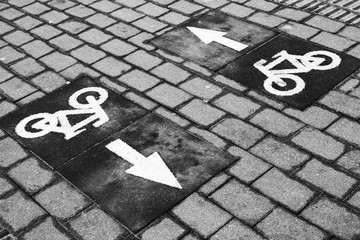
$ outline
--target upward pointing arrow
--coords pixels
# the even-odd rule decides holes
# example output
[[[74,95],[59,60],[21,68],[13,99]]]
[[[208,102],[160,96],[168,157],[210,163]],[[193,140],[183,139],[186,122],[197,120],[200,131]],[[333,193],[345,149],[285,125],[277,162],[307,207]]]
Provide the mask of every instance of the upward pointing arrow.
[[[206,44],[213,42],[217,42],[223,45],[231,48],[235,50],[240,51],[249,46],[225,37],[223,36],[227,34],[228,33],[218,31],[205,29],[193,27],[186,27],[202,41]]]
[[[177,188],[182,189],[182,187],[175,177],[166,165],[160,156],[157,152],[153,153],[147,157],[144,156],[130,146],[126,143],[119,139],[118,139],[106,145],[106,148],[113,152],[127,161],[134,165],[124,172],[146,179],[167,185],[173,187]]]

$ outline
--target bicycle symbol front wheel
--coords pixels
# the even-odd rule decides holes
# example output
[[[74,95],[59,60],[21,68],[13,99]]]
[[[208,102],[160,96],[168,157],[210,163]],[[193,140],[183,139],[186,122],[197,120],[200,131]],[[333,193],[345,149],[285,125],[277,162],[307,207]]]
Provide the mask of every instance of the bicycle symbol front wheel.
[[[282,96],[291,96],[300,93],[305,87],[305,82],[299,77],[295,75],[289,74],[280,74],[282,75],[278,75],[275,77],[270,77],[265,80],[263,85],[266,91],[267,91],[275,95]],[[288,89],[285,87],[289,85],[287,83],[286,86],[282,86],[278,85],[279,79],[285,82],[289,82],[288,81],[284,81],[284,79],[289,79],[289,80],[294,82],[294,86],[292,89]],[[273,87],[275,86],[274,85],[278,86],[278,89]]]
[[[37,114],[31,115],[25,118],[18,123],[15,129],[16,133],[20,136],[24,138],[35,138],[43,136],[51,132],[53,127],[56,127],[58,121],[56,117],[53,115],[49,113],[39,113]],[[31,129],[33,131],[27,131]],[[32,121],[36,120],[36,122]],[[28,124],[31,123],[31,125]]]
[[[105,89],[98,87],[88,87],[80,90],[79,90],[70,96],[69,101],[69,105],[75,108],[83,109],[87,109],[92,108],[94,103],[96,103],[96,105],[101,105],[108,97],[108,93]],[[94,96],[90,95],[86,96],[85,98],[87,102],[83,103],[79,102],[78,100],[81,95],[85,93],[91,93],[89,92],[94,92],[98,94],[97,100]],[[96,101],[92,101],[90,102],[88,99],[90,97]]]
[[[320,51],[314,51],[306,53],[301,60],[305,66],[311,66],[312,69],[317,70],[327,70],[332,69],[336,67],[341,63],[341,58],[336,54],[328,51],[324,51],[318,50]],[[313,59],[324,59],[318,64],[313,64],[316,62],[311,60]],[[332,60],[325,61],[325,60],[329,58]]]

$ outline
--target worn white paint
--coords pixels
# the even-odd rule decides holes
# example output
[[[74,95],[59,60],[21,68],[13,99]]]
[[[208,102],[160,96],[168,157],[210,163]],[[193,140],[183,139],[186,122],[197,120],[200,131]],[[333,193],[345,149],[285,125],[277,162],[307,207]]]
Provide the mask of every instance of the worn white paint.
[[[126,143],[119,139],[117,139],[106,145],[106,148],[118,155],[120,157],[134,165],[125,172],[148,180],[149,180],[177,188],[182,189],[182,187],[168,167],[166,165],[161,157],[157,152],[153,153],[147,157],[144,156],[137,151]]]
[[[191,32],[197,36],[200,40],[206,44],[208,44],[212,42],[216,42],[233,49],[237,51],[240,51],[248,47],[248,45],[238,42],[228,38],[224,37],[227,33],[218,31],[205,29],[194,27],[187,27]]]

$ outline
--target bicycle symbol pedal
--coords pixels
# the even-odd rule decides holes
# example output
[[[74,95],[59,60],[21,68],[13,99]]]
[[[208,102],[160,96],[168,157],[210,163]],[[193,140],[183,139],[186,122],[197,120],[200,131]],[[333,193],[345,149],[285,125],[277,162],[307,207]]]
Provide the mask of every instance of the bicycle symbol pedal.
[[[307,53],[302,56],[289,54],[287,51],[283,50],[276,54],[272,57],[274,60],[268,63],[264,58],[256,62],[253,66],[267,76],[263,85],[266,90],[274,95],[283,96],[291,96],[300,93],[305,87],[305,83],[303,79],[295,74],[298,73],[306,73],[312,70],[328,70],[337,67],[341,62],[341,58],[337,54],[327,51],[312,51]],[[275,67],[284,61],[289,61],[295,68],[281,69],[275,69]],[[292,87],[289,88],[289,82],[292,82]],[[331,59],[330,62],[325,59]],[[274,85],[279,87],[275,89]]]
[[[105,89],[98,87],[88,87],[77,91],[71,95],[68,101],[69,105],[75,109],[68,110],[61,110],[54,113],[38,113],[27,117],[21,120],[16,126],[15,130],[18,135],[24,138],[35,138],[43,136],[51,132],[62,133],[67,141],[86,130],[85,126],[92,123],[93,127],[98,127],[109,121],[108,116],[100,105],[105,102],[108,97],[108,93]],[[72,125],[67,116],[76,115],[88,115],[92,114],[85,119]],[[85,96],[86,103],[82,103],[78,101],[79,97],[84,94],[92,92],[98,95],[97,99],[92,95]]]

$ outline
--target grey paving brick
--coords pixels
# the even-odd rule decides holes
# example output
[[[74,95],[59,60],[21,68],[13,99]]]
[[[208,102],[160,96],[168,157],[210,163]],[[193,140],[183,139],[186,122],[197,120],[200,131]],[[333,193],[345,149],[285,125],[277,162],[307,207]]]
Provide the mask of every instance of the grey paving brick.
[[[144,91],[149,89],[153,87],[160,82],[160,80],[144,72],[143,72],[136,69],[132,71],[121,76],[118,80],[123,83],[140,91]]]
[[[161,5],[167,5],[177,0],[152,0],[155,2]]]
[[[36,0],[10,0],[7,2],[11,5],[17,6],[18,7],[22,7],[30,4],[34,2]]]
[[[63,32],[59,30],[58,29],[53,27],[49,25],[42,25],[38,27],[31,30],[30,32],[46,40],[48,40],[56,36],[61,34]]]
[[[300,21],[308,17],[310,14],[304,11],[301,11],[296,9],[288,8],[284,8],[279,10],[274,13],[275,14],[281,17],[289,19],[296,21]]]
[[[246,17],[255,12],[255,11],[250,8],[246,7],[240,5],[235,3],[232,3],[228,5],[222,8],[221,7],[221,12],[222,11],[229,14],[237,17],[242,18]]]
[[[125,229],[121,226],[107,214],[103,211],[99,209],[95,208],[82,214],[78,216],[74,219],[70,221],[70,227],[82,238],[80,239],[93,240],[105,239],[110,240],[115,240],[125,236],[127,234]]]
[[[303,163],[310,158],[308,155],[288,145],[277,140],[272,137],[267,137],[250,149],[250,152],[265,160],[270,163],[282,169],[287,171],[291,171]]]
[[[188,126],[190,123],[189,121],[175,113],[168,110],[162,107],[160,107],[156,109],[155,112],[161,116],[183,127],[184,127]]]
[[[183,238],[181,239],[184,240],[200,240],[200,236],[199,238],[197,235],[189,233],[190,234],[188,234]]]
[[[273,28],[278,26],[286,21],[287,20],[280,17],[275,16],[271,14],[261,13],[263,12],[258,12],[248,18],[248,20],[252,21],[259,24],[267,26]]]
[[[321,16],[315,16],[313,17],[305,22],[305,23],[309,25],[320,29],[325,31],[332,32],[334,33],[338,31],[343,27],[345,26],[345,24],[341,22],[335,21],[325,17]]]
[[[53,11],[48,12],[40,16],[40,18],[46,21],[51,24],[57,24],[69,18],[69,16],[61,12],[53,10]]]
[[[39,58],[43,56],[52,51],[53,51],[53,48],[48,46],[47,44],[42,41],[38,40],[36,40],[22,46],[21,48],[24,49],[25,52],[30,55],[34,58]]]
[[[153,33],[154,33],[168,26],[168,25],[152,18],[146,16],[146,17],[140,19],[132,23],[136,26],[148,32]]]
[[[355,179],[350,177],[343,173],[325,165],[315,159],[313,159],[307,163],[304,168],[299,171],[296,175],[303,180],[308,182],[314,185],[335,196],[341,198],[357,183]]]
[[[8,46],[5,47],[0,49],[0,61],[4,63],[9,63],[24,57],[26,55],[20,52],[19,52],[13,48]]]
[[[233,118],[227,118],[215,126],[211,131],[218,134],[220,136],[233,142],[237,145],[243,148],[247,149],[254,145],[258,140],[262,138],[265,134],[263,131],[249,124],[237,119]]]
[[[65,79],[58,74],[57,74],[53,72],[47,71],[35,77],[31,80],[32,83],[37,86],[42,90],[47,93],[51,92],[57,89],[66,84],[66,83]]]
[[[37,92],[32,93],[29,95],[23,98],[16,102],[18,105],[23,106],[33,101],[43,97],[45,96],[45,93],[44,93],[40,91],[35,91]]]
[[[169,11],[168,9],[164,8],[152,3],[147,3],[143,5],[142,5],[136,9],[141,12],[149,16],[156,17],[157,17],[164,14],[165,13]]]
[[[121,7],[121,6],[110,1],[106,0],[100,0],[102,1],[98,1],[90,5],[91,7],[106,13],[112,12]]]
[[[54,52],[54,53],[49,54],[39,59],[41,61],[48,66],[58,72],[76,63],[76,61],[75,59],[71,57],[58,52]]]
[[[229,112],[242,119],[245,119],[256,111],[261,107],[260,105],[246,98],[235,95],[231,93],[229,93],[225,95],[214,101],[214,105],[228,112]]]
[[[36,91],[37,89],[32,86],[24,81],[16,77],[11,79],[0,84],[0,91],[4,93],[6,95],[13,100],[17,100],[31,93]]]
[[[318,130],[309,127],[304,129],[297,135],[291,141],[307,150],[323,157],[328,160],[334,160],[342,154],[344,150],[344,144],[336,140],[332,137],[326,134],[325,134]]]
[[[65,1],[53,0],[47,3],[50,6],[60,10],[64,10],[71,7],[75,5],[75,3],[71,1]]]
[[[75,20],[70,20],[58,25],[58,27],[73,34],[77,34],[83,31],[89,27],[89,25],[83,23]]]
[[[6,194],[13,189],[14,189],[14,187],[7,178],[0,177],[0,195],[4,195]]]
[[[179,105],[185,102],[191,98],[191,95],[185,92],[166,83],[162,83],[164,84],[159,85],[148,92],[145,94],[156,101],[160,102],[162,104],[171,108],[174,108]]]
[[[121,93],[127,90],[128,89],[124,87],[119,85],[112,81],[107,78],[103,77],[101,77],[99,81],[104,85],[113,90],[116,92]]]
[[[231,180],[211,195],[210,197],[223,207],[240,219],[251,225],[253,225],[260,221],[263,217],[267,215],[275,206],[270,200],[265,197],[254,192],[248,187],[242,184],[235,180]]]
[[[281,208],[277,208],[272,212],[263,220],[255,227],[263,232],[266,237],[270,240],[286,239],[291,240],[299,240],[303,239],[320,240],[325,239],[328,235],[318,228],[291,214]]]
[[[353,56],[359,59],[360,57],[360,44],[357,45],[349,50],[350,51],[347,51],[348,54]]]
[[[14,22],[16,25],[25,30],[29,30],[32,29],[37,26],[41,24],[42,24],[42,22],[34,18],[29,16],[25,16],[25,17],[19,19]],[[0,30],[1,28],[1,22],[0,24]],[[0,31],[1,33],[1,29]]]
[[[94,78],[96,78],[100,76],[100,73],[90,68],[88,68],[81,64],[76,64],[60,72],[60,75],[68,79],[73,79],[77,78],[80,74],[85,74]]]
[[[50,10],[50,8],[45,5],[38,2],[36,2],[32,4],[22,8],[25,11],[31,14],[32,15],[39,15],[44,12]]]
[[[269,12],[273,10],[278,7],[278,5],[274,3],[265,1],[266,0],[250,0],[244,5],[254,8],[267,12]]]
[[[136,20],[144,16],[144,14],[136,12],[131,9],[125,7],[111,13],[110,15],[114,17],[122,20],[127,22],[131,22]]]
[[[110,39],[113,36],[104,33],[101,31],[94,28],[93,28],[81,33],[79,36],[81,39],[89,43],[96,45],[102,44],[103,43]]]
[[[5,100],[0,102],[0,117],[4,116],[13,111],[17,109],[17,106],[11,102]],[[1,161],[0,164],[1,166]]]
[[[4,36],[3,37],[4,40],[13,45],[18,46],[22,45],[32,40],[33,38],[31,35],[25,32],[18,30]]]
[[[221,88],[201,78],[197,77],[189,80],[185,82],[180,85],[180,88],[196,96],[205,100],[205,101],[209,101],[210,100],[220,93],[222,90]]]
[[[14,29],[13,27],[9,25],[4,22],[0,21],[0,34],[2,35],[8,32],[9,32]]]
[[[324,98],[320,100],[320,104],[321,103],[337,111],[355,118],[359,118],[360,116],[360,99],[341,93],[334,91],[330,91]]]
[[[355,44],[355,42],[346,38],[341,37],[336,35],[325,32],[321,32],[321,33],[312,38],[311,41],[339,51],[343,51],[351,46]]]
[[[188,68],[195,71],[196,72],[209,77],[210,76],[213,74],[207,69],[198,65],[199,64],[195,64],[195,63],[190,61],[186,61],[183,65]]]
[[[360,98],[360,87],[357,87],[355,88],[359,82],[357,79],[354,79],[354,83],[353,84],[355,85],[353,85],[355,89],[349,89],[352,90],[349,94],[358,98]],[[341,88],[340,90],[342,90]],[[356,80],[358,81],[355,81]]]
[[[62,220],[64,220],[74,216],[79,212],[89,205],[88,200],[81,194],[69,185],[68,183],[62,181],[56,184],[49,187],[37,194],[35,196],[36,201],[53,216]]]
[[[8,43],[2,40],[0,40],[0,48],[4,47],[4,46],[8,45]]]
[[[180,0],[170,5],[169,6],[169,7],[185,14],[191,14],[202,9],[203,9],[203,7],[197,4],[192,3],[184,0]]]
[[[102,45],[101,44],[101,49],[111,54],[119,57],[124,56],[136,50],[137,48],[131,45],[124,41],[122,41],[118,39],[114,39]]]
[[[131,92],[127,92],[124,96],[128,99],[132,101],[149,110],[152,110],[158,106],[156,103],[138,94]]]
[[[107,57],[99,61],[92,65],[94,68],[103,73],[109,76],[113,77],[117,77],[119,76],[130,69],[132,67],[131,66],[113,57]]]
[[[55,179],[55,176],[51,169],[43,164],[40,163],[38,159],[33,158],[29,158],[12,168],[8,173],[9,177],[19,184],[27,193],[32,194],[36,192],[48,184]]]
[[[95,11],[90,8],[87,7],[82,5],[77,5],[73,7],[66,10],[65,12],[76,17],[83,18],[87,17],[95,13]]]
[[[87,22],[92,24],[101,28],[104,28],[115,23],[116,21],[114,19],[107,16],[105,14],[97,13],[86,19]]]
[[[191,228],[197,231],[203,237],[208,237],[220,228],[224,224],[231,219],[231,215],[215,205],[197,194],[192,194],[181,203],[172,210],[174,214],[182,220],[186,224]]]
[[[196,2],[207,7],[212,8],[217,8],[226,4],[230,2],[227,0],[219,0],[215,1],[201,0],[195,0],[195,2]]]
[[[358,176],[359,178],[360,176],[360,150],[354,149],[355,150],[351,150],[346,153],[336,161],[336,164]]]
[[[179,25],[179,24],[184,22],[190,18],[188,17],[183,15],[175,12],[170,12],[164,15],[159,18],[161,20],[169,23],[175,25]]]
[[[126,0],[117,0],[115,1],[123,5],[130,7],[136,7],[145,3],[147,3],[143,0],[134,0],[130,1]]]
[[[315,106],[312,106],[306,109],[307,110],[302,111],[292,108],[288,108],[284,110],[283,111],[283,112],[300,120],[303,122],[308,124],[314,127],[319,129],[323,129],[330,125],[330,124],[338,118],[338,115],[334,113],[319,107]]]
[[[232,146],[228,150],[228,152],[232,155],[241,158],[230,168],[228,169],[229,173],[242,181],[248,184],[256,179],[272,167],[271,165],[263,161],[255,156],[240,148]]]
[[[253,98],[254,98],[262,102],[279,110],[281,110],[285,108],[284,104],[282,103],[269,98],[263,95],[251,90],[252,91],[247,92],[247,94]]]
[[[8,8],[0,12],[0,16],[8,20],[13,20],[19,17],[24,15],[24,13],[13,8]]]
[[[124,23],[119,22],[119,23],[113,25],[105,29],[108,31],[112,33],[116,36],[125,39],[131,37],[139,33],[141,31],[129,25]]]
[[[175,240],[182,236],[185,232],[185,229],[177,223],[175,222],[171,219],[167,217],[166,217],[159,222],[153,225],[152,225],[140,234],[138,235],[140,236],[142,240]]]
[[[286,206],[292,210],[296,212],[301,210],[308,202],[314,196],[314,192],[310,189],[304,185],[290,178],[278,170],[273,168],[270,170],[253,183],[251,186],[256,188],[266,195],[275,200]]]
[[[351,212],[345,207],[341,206],[329,199],[324,197],[307,207],[301,214],[301,216],[318,226],[343,239],[349,240],[353,240],[359,237],[360,233],[360,218],[355,214]]]
[[[222,172],[220,173],[209,180],[208,182],[201,186],[201,188],[197,191],[203,194],[208,195],[215,191],[218,188],[228,180],[232,177]]]
[[[150,72],[152,73],[159,77],[164,79],[169,82],[175,84],[177,84],[183,81],[189,77],[190,75],[191,74],[171,63],[167,62],[157,67]]]
[[[317,34],[320,30],[317,29],[303,24],[290,21],[278,27],[278,29],[287,33],[291,35],[305,39],[307,39]]]
[[[162,61],[161,59],[157,57],[147,53],[147,52],[143,50],[139,50],[137,51],[132,53],[123,59],[145,70],[149,70],[160,64]]]
[[[360,209],[360,192],[358,189],[353,196],[350,198],[349,198],[347,202],[351,205],[359,209]]]
[[[265,239],[258,234],[252,229],[248,227],[239,221],[234,219],[228,223],[210,238],[210,240],[214,240],[235,239],[246,239],[259,240],[263,240]]]
[[[83,42],[72,37],[67,34],[63,34],[51,40],[50,43],[55,45],[64,51],[68,51],[73,49],[77,47],[83,43]]]
[[[89,64],[93,63],[105,57],[106,55],[105,53],[99,50],[93,48],[87,45],[85,45],[73,51],[72,50],[71,55],[83,62]]]
[[[331,134],[332,135],[339,137],[349,142],[357,145],[360,146],[360,137],[359,135],[360,127],[359,123],[352,121],[351,121],[346,118],[341,118],[327,129],[327,132]]]
[[[359,42],[360,40],[360,28],[352,26],[347,26],[339,32],[339,36],[340,35],[347,38],[352,40],[355,41]]]
[[[28,226],[38,219],[47,214],[44,210],[35,203],[21,192],[18,191],[5,198],[0,200],[0,217],[11,231],[12,232],[16,232]]]
[[[12,76],[13,78],[13,74],[4,69],[5,68],[0,67],[0,83],[5,81],[11,78]]]
[[[286,137],[300,129],[300,128],[304,126],[304,124],[290,118],[285,115],[278,112],[274,110],[268,108],[258,113],[250,119],[250,122],[257,125],[274,134],[281,137]]]
[[[239,83],[232,80],[221,75],[216,75],[213,79],[217,82],[218,82],[226,86],[228,86],[237,90],[238,91],[242,92],[248,89],[244,86],[240,84]]]
[[[219,148],[223,148],[225,147],[227,143],[222,139],[220,138],[216,135],[206,130],[200,128],[194,127],[192,127],[188,129],[190,132],[202,138],[211,143],[217,147]]]
[[[17,73],[25,77],[29,77],[39,73],[43,71],[45,68],[38,63],[37,61],[32,58],[27,58],[25,59],[20,61],[12,65],[11,64],[11,69],[12,69]]]
[[[179,112],[186,116],[190,119],[203,126],[208,126],[212,124],[217,121],[225,115],[225,112],[213,107],[209,104],[205,103],[199,99],[195,99],[188,103],[180,109],[179,108]]]
[[[71,240],[72,238],[67,234],[65,234],[63,229],[59,230],[59,226],[52,218],[48,217],[46,220],[41,223],[27,232],[22,236],[24,240],[37,240],[41,239],[66,240]]]
[[[138,46],[147,50],[153,50],[154,48],[154,47],[144,42],[154,37],[153,35],[145,32],[141,32],[135,36],[127,40],[130,40],[128,41]]]

